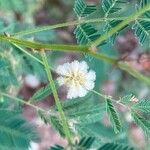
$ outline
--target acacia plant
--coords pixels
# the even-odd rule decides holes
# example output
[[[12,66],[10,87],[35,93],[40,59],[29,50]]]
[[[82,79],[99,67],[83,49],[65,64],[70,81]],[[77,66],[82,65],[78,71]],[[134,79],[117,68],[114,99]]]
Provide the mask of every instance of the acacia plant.
[[[39,138],[38,134],[33,125],[24,119],[22,112],[24,105],[27,105],[36,111],[38,116],[42,119],[45,124],[50,124],[63,138],[67,140],[68,145],[55,145],[48,149],[55,150],[70,149],[81,150],[86,149],[109,150],[128,150],[137,149],[136,144],[133,144],[130,136],[129,129],[131,122],[142,130],[145,136],[144,146],[140,149],[150,149],[150,144],[149,140],[150,136],[150,123],[149,119],[150,107],[149,93],[150,79],[149,72],[146,74],[138,70],[127,60],[121,57],[114,49],[114,45],[118,36],[122,35],[129,30],[133,32],[144,54],[149,48],[150,37],[149,33],[150,29],[150,5],[149,0],[137,0],[133,1],[121,0],[104,0],[97,2],[82,0],[75,0],[73,8],[76,19],[72,21],[45,26],[37,26],[30,25],[24,22],[22,23],[12,20],[7,22],[3,17],[0,21],[0,107],[0,150],[28,150],[32,141],[38,142]],[[25,21],[30,16],[35,7],[40,0],[31,0],[30,2],[26,0],[0,0],[0,8],[7,14],[12,11],[24,14]],[[27,101],[22,99],[18,93],[22,83],[20,79],[29,74],[33,74],[37,76],[40,81],[47,85],[36,91],[34,95]],[[70,27],[74,27],[73,34],[78,44],[59,44],[60,40],[56,40],[60,37],[55,38],[56,30]],[[58,58],[63,56],[67,52],[74,52],[82,56],[77,60],[61,64],[55,68],[54,63]],[[103,81],[114,78],[117,89],[115,95],[108,95],[101,90]],[[55,105],[48,108],[48,110],[36,105],[40,101],[42,101],[50,95],[54,95]],[[58,88],[61,89],[63,85],[67,87],[67,100],[61,102],[61,97],[58,93]],[[103,116],[107,114],[112,126],[105,126],[103,122]],[[148,94],[142,97],[138,95],[144,88],[148,88]],[[130,123],[126,119],[126,113],[131,116]],[[124,81],[122,80],[123,74],[129,77]],[[53,73],[57,74],[58,77],[54,80]],[[121,91],[121,82],[124,84]]]

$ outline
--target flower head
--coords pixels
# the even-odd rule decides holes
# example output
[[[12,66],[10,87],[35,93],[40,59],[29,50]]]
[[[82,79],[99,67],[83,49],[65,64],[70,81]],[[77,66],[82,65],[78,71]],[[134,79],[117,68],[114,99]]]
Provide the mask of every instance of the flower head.
[[[76,61],[74,61],[70,63],[66,63],[57,67],[56,71],[60,76],[57,78],[59,86],[64,85],[68,88],[67,98],[69,99],[74,98],[81,97],[85,96],[88,92],[88,91],[93,89],[95,84],[94,82],[96,78],[95,72],[91,70],[89,72],[88,70],[89,68],[86,62],[84,61],[80,62]]]

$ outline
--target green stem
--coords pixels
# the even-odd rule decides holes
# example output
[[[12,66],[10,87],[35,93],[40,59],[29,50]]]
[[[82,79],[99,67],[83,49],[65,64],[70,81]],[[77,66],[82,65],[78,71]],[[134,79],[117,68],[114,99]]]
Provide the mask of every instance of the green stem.
[[[139,15],[140,16],[147,11],[150,10],[150,4],[146,6],[135,13],[126,18],[125,20],[120,23],[116,26],[112,28],[112,29],[104,34],[96,40],[91,44],[91,47],[96,47],[100,44],[106,40],[115,33],[127,25],[131,22],[137,19],[138,19]]]
[[[28,56],[32,58],[36,61],[43,65],[43,62],[39,59],[26,50],[16,44],[11,43],[13,44],[11,45],[13,45],[17,48]]]
[[[26,54],[28,56],[34,59],[34,60],[38,62],[42,65],[44,65],[42,61],[40,59],[33,55],[29,52],[18,45],[16,44],[11,43],[13,44],[11,45],[13,45],[17,48],[22,52]],[[50,69],[54,72],[56,71],[51,67]],[[50,67],[50,66],[49,65],[49,67]]]
[[[33,48],[39,51],[43,50],[41,49],[52,50],[52,48],[54,52],[55,50],[64,51],[74,51],[86,54],[88,54],[96,58],[110,63],[117,66],[118,67],[123,70],[124,70],[136,78],[141,80],[145,82],[146,84],[150,85],[149,82],[150,84],[149,78],[134,70],[131,66],[129,67],[121,65],[121,62],[118,61],[118,59],[114,58],[104,54],[95,52],[92,51],[92,47],[91,50],[88,46],[74,45],[68,45],[50,44],[43,44],[34,42],[30,42],[25,40],[21,40],[9,37],[3,36],[5,35],[0,35],[0,40],[2,40],[12,43],[10,44],[21,45],[29,48]],[[40,61],[35,58],[28,53],[21,49],[22,51],[39,62],[41,62],[41,59]]]
[[[103,98],[104,98],[104,100],[108,99],[115,103],[120,105],[124,107],[129,107],[124,104],[119,101],[121,100],[116,100],[111,97],[112,96],[102,94],[94,90],[91,90],[92,92]]]
[[[3,40],[14,44],[21,45],[26,47],[35,49],[39,51],[43,49],[49,50],[68,51],[74,51],[82,53],[85,53],[90,55],[98,59],[100,59],[111,63],[116,64],[117,60],[116,58],[111,57],[104,54],[93,52],[92,51],[88,46],[76,45],[69,45],[53,44],[44,44],[40,43],[32,42],[25,40],[16,39],[11,37],[7,37],[3,35],[0,35],[0,40]]]
[[[29,35],[35,33],[44,31],[49,30],[60,28],[65,27],[77,25],[85,23],[96,23],[108,21],[117,20],[124,20],[128,18],[126,17],[118,17],[116,18],[103,18],[93,19],[83,20],[85,19],[81,20],[77,20],[69,22],[61,23],[54,25],[38,27],[36,28],[23,31],[18,32],[13,34],[14,37],[21,36]],[[137,18],[140,20],[146,21],[150,21],[150,18]]]
[[[48,79],[50,83],[50,86],[52,90],[54,97],[56,105],[60,115],[60,119],[61,119],[64,131],[67,139],[70,144],[72,143],[71,139],[71,135],[67,121],[65,117],[65,115],[63,111],[61,103],[59,99],[58,94],[56,89],[55,84],[53,80],[51,70],[50,72],[49,65],[47,59],[47,57],[44,51],[41,52],[42,59],[44,64]]]
[[[95,58],[108,62],[112,64],[117,65],[118,59],[117,59],[113,57],[111,57],[107,55],[100,53],[98,53],[90,51],[91,52],[86,53],[88,54]]]
[[[0,91],[0,95],[6,97],[11,99],[9,100],[13,100],[19,102],[19,103],[27,105],[37,110],[38,112],[39,110],[46,113],[51,113],[52,116],[52,113],[52,112],[48,111],[46,111],[43,109],[28,102],[26,102],[26,101],[21,99],[8,94],[1,92]],[[53,115],[57,116],[56,115],[56,113],[54,115],[54,112]]]
[[[61,51],[73,51],[82,52],[84,53],[89,51],[88,46],[78,45],[80,46],[75,45],[71,45],[57,44],[44,44],[35,42],[31,42],[26,40],[13,38],[12,37],[8,37],[4,35],[0,35],[0,40],[7,41],[7,42],[19,45],[23,45],[22,46],[38,50],[40,51],[42,49],[56,50]]]

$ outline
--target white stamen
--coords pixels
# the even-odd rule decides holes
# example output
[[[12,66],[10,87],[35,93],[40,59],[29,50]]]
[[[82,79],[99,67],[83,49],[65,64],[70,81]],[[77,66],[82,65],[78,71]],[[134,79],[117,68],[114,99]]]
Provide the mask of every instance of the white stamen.
[[[96,76],[95,72],[91,70],[89,72],[88,70],[89,68],[86,62],[84,61],[80,62],[76,61],[74,61],[70,63],[66,63],[57,67],[56,72],[61,76],[57,78],[59,86],[66,85],[68,89],[67,98],[69,99],[74,98],[81,97],[85,96],[88,92],[88,91],[93,89],[95,85],[94,81],[96,80]]]

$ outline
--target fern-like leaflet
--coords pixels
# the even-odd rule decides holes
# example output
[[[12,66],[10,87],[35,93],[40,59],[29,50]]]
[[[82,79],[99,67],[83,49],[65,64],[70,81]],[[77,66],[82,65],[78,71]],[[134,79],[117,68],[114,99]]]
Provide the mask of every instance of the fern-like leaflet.
[[[92,25],[88,24],[80,24],[82,25],[78,25],[75,30],[74,33],[77,40],[77,43],[82,45],[89,44],[93,41],[97,39],[99,36],[100,38],[100,34],[98,32]],[[92,59],[89,55],[85,54],[85,58],[86,57],[90,60]],[[104,44],[103,42],[101,45]]]
[[[89,44],[93,41],[97,39],[100,35],[98,32],[92,25],[88,24],[80,24],[82,25],[78,25],[75,30],[74,33],[77,40],[77,43],[80,44]],[[76,14],[79,20],[80,18],[81,17],[86,17],[95,12],[97,9],[96,5],[87,5],[84,0],[76,0],[74,6],[74,11]],[[89,55],[85,54],[85,58],[86,57],[90,60],[92,59]]]
[[[32,96],[30,101],[32,102],[36,101],[40,101],[52,94],[52,91],[49,84],[46,86],[41,88],[37,91],[35,92],[33,96]],[[58,88],[58,85],[56,81],[55,82],[56,88]]]
[[[34,141],[38,139],[36,134],[33,128],[33,126],[23,119],[23,116],[22,116],[16,112],[12,111],[4,110],[0,110],[0,149],[6,150],[10,149],[15,150],[26,150],[29,148],[31,140],[32,141]]]
[[[148,40],[149,38],[150,24],[148,21],[137,21],[139,20],[135,21],[135,23],[132,28],[133,29],[136,36],[139,40],[140,43],[143,44],[147,38]]]
[[[143,20],[141,20],[137,19],[132,27],[132,28],[134,31],[134,32],[140,43],[141,44],[145,44],[143,43],[147,40],[150,40],[149,37],[150,26],[149,21]],[[149,4],[149,0],[141,0],[139,6],[138,4],[138,9],[139,9],[143,8]],[[149,19],[150,17],[150,11],[148,11],[142,15]]]
[[[107,143],[105,144],[100,148],[97,150],[133,150],[135,149],[128,146],[120,144],[111,143]]]
[[[106,106],[109,117],[111,122],[112,122],[114,129],[115,133],[117,133],[121,131],[121,123],[118,115],[112,103],[108,98],[106,101]]]
[[[97,7],[96,9],[96,5],[87,5],[84,0],[76,0],[74,6],[74,10],[77,16],[80,17],[85,17],[91,14],[96,11]]]
[[[132,111],[132,116],[136,124],[142,128],[145,134],[149,137],[150,137],[150,121],[148,120],[147,120],[137,113],[133,112]]]
[[[110,14],[115,13],[122,9],[121,5],[119,4],[122,4],[127,3],[125,1],[121,0],[103,0],[102,3],[102,7],[105,14],[105,18],[106,17]]]
[[[138,110],[149,113],[150,111],[150,100],[141,100],[141,101],[134,105],[133,106],[132,108],[136,110]]]
[[[84,137],[79,141],[80,142],[75,144],[72,146],[67,148],[69,148],[79,150],[90,150],[92,145],[93,145],[94,141],[94,138],[92,137]],[[105,144],[96,150],[133,150],[135,149],[124,144],[108,143]],[[65,148],[59,145],[56,145],[52,147],[48,150],[64,150]]]
[[[83,44],[89,44],[100,36],[100,35],[96,29],[91,25],[87,24],[81,24],[83,25],[78,25],[74,32],[75,35],[78,43],[81,44],[85,45]]]
[[[139,8],[143,8],[150,3],[150,1],[148,0],[141,0],[140,3],[139,7],[140,6]],[[150,11],[147,11],[147,12],[143,14],[148,18],[150,18]]]

